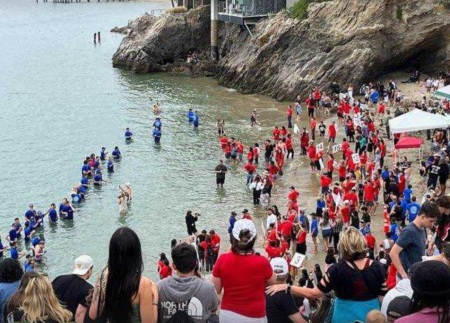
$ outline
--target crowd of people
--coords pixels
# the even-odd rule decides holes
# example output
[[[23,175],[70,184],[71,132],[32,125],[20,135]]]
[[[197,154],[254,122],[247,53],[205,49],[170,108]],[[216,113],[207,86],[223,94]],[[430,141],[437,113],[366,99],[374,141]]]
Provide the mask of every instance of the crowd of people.
[[[230,248],[225,253],[220,235],[214,230],[197,230],[196,224],[201,214],[188,210],[185,217],[188,238],[184,241],[172,240],[170,258],[161,253],[157,268],[160,278],[157,283],[142,275],[144,264],[139,236],[131,229],[124,227],[117,229],[110,239],[108,262],[102,265],[94,286],[88,282],[93,273],[94,261],[88,254],[76,258],[72,274],[57,277],[52,281],[46,276],[35,272],[30,264],[43,256],[45,245],[43,237],[36,243],[33,258],[28,256],[25,271],[15,256],[0,261],[0,322],[234,322],[331,322],[336,323],[359,322],[425,322],[450,323],[450,197],[444,194],[450,171],[446,131],[434,130],[430,156],[415,170],[407,157],[389,164],[386,140],[390,140],[388,125],[391,107],[400,102],[396,85],[369,84],[364,90],[364,99],[354,100],[352,85],[344,95],[334,82],[327,94],[315,88],[303,103],[298,97],[294,107],[288,105],[286,126],[274,126],[270,137],[260,146],[258,142],[246,147],[242,141],[225,135],[223,119],[218,121],[219,140],[224,156],[215,169],[217,187],[223,187],[228,169],[227,164],[243,164],[246,174],[245,183],[253,192],[253,203],[267,209],[263,232],[258,234],[254,216],[245,208],[240,215],[233,211],[229,217],[228,228]],[[319,184],[314,212],[307,212],[302,197],[302,185],[290,186],[285,207],[269,206],[275,182],[284,172],[287,159],[294,158],[294,148],[297,142],[301,152],[294,160],[308,160],[312,177],[317,176]],[[81,183],[73,189],[72,203],[82,201],[88,184],[101,185],[104,180],[101,176],[102,161],[120,159],[120,152],[117,146],[109,160],[103,147],[100,156],[91,155],[83,163]],[[53,204],[46,214],[35,212],[32,204],[26,214],[25,236],[30,239],[47,214],[50,222],[58,220],[57,207]],[[294,111],[300,118],[305,103],[310,126],[300,131],[293,121]],[[120,186],[119,206],[131,202],[131,185]],[[73,207],[67,199],[61,206],[59,215],[68,219],[73,218]],[[17,243],[20,220],[16,219],[7,238],[11,244]],[[412,184],[417,171],[426,192],[423,198],[418,196],[420,190]],[[309,258],[324,255],[324,268],[318,262],[308,271]],[[334,106],[338,118],[316,122],[317,114],[328,117]],[[198,128],[198,114],[188,111],[188,118]],[[259,234],[265,250],[255,250]],[[161,131],[162,122],[158,117],[153,128]],[[255,111],[250,120],[253,126],[258,123]],[[125,136],[128,140],[133,136],[127,128]],[[383,223],[379,233],[374,223]],[[384,239],[378,242],[375,236],[383,234]]]

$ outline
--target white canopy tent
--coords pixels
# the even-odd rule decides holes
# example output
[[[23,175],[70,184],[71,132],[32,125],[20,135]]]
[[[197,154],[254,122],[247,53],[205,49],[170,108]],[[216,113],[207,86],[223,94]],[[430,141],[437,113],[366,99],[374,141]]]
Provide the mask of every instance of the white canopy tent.
[[[434,114],[427,112],[425,112],[419,109],[415,109],[411,111],[398,117],[389,120],[389,126],[391,134],[411,132],[425,130],[443,128],[447,128],[450,124],[450,120],[448,117],[438,114]]]
[[[443,87],[434,92],[435,95],[449,99],[450,99],[450,85]]]

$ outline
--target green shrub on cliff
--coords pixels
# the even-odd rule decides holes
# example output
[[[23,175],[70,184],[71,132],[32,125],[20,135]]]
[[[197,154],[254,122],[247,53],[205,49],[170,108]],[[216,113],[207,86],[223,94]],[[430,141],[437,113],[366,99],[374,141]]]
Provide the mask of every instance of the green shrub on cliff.
[[[310,3],[317,2],[321,2],[330,1],[332,0],[300,0],[293,4],[293,5],[290,9],[290,11],[293,17],[297,19],[302,20],[307,18],[307,10]]]

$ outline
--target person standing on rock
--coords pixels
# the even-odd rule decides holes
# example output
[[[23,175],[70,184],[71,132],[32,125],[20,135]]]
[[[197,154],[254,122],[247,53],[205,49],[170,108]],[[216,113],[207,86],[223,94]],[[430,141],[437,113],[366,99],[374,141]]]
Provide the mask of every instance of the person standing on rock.
[[[287,116],[288,128],[293,128],[292,124],[292,120],[293,110],[294,112],[292,105],[289,105],[287,109]]]

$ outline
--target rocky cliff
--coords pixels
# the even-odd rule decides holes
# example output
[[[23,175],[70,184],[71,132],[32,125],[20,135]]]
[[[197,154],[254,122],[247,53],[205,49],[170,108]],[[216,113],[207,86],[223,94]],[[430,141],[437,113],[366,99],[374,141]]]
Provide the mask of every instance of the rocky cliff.
[[[189,51],[193,52],[197,51],[201,53],[206,52],[210,46],[210,10],[209,6],[201,6],[195,10],[191,10],[186,13],[172,13],[157,17],[150,15],[145,15],[140,17],[132,22],[126,27],[128,33],[121,43],[113,57],[113,66],[116,67],[129,69],[137,73],[141,73],[178,70],[183,71],[190,68],[192,71],[192,66],[186,66],[185,62]],[[118,28],[121,32],[124,29]]]
[[[410,57],[429,57],[449,43],[448,34],[450,30],[450,12],[437,0],[335,0],[330,2],[314,3],[309,6],[307,19],[301,22],[291,19],[280,13],[274,18],[265,20],[256,26],[252,38],[247,31],[235,27],[227,36],[221,48],[220,75],[219,79],[222,84],[236,88],[243,93],[261,93],[280,100],[294,98],[296,94],[305,92],[316,86],[327,90],[332,80],[344,85],[351,83],[359,84],[383,73],[403,65]]]
[[[441,0],[335,0],[319,3],[312,3],[308,9],[308,18],[302,21],[292,19],[282,13],[258,23],[252,31],[253,36],[244,28],[234,25],[228,31],[221,45],[218,77],[221,84],[235,88],[244,93],[261,93],[281,100],[294,98],[297,93],[305,93],[315,86],[327,90],[332,80],[344,85],[351,84],[357,85],[403,65],[413,58],[417,61],[431,63],[450,58],[447,46],[450,42],[450,11],[443,6]],[[216,72],[213,63],[208,60],[210,41],[210,7],[206,6],[181,14],[168,14],[162,17],[143,16],[128,26],[128,32],[113,58],[113,65],[142,73],[158,71],[186,70],[185,62],[188,51],[196,50],[204,54],[200,64],[188,69],[200,73],[206,68],[212,74]]]

